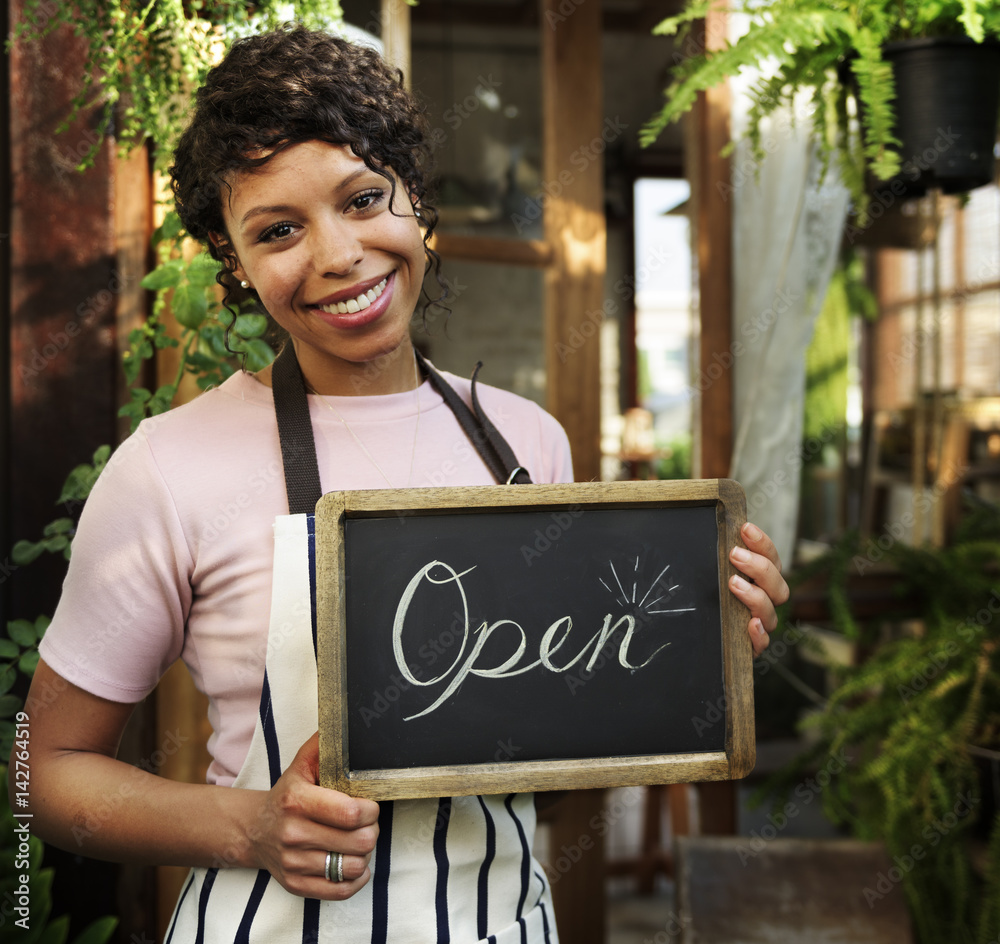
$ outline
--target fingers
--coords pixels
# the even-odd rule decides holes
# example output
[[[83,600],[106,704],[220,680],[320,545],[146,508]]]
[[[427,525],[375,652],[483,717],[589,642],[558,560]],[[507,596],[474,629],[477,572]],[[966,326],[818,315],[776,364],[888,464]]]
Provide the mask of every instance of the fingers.
[[[343,900],[355,894],[370,879],[369,862],[378,837],[378,804],[368,799],[353,797],[318,785],[318,736],[314,735],[302,746],[285,772],[266,796],[266,813],[259,819],[254,840],[259,862],[289,891],[298,895],[326,900]],[[333,882],[325,877],[326,853],[343,853],[343,882]]]
[[[751,611],[751,619],[748,625],[748,632],[755,656],[760,655],[768,646],[769,634],[777,627],[777,615],[774,607],[787,601],[789,594],[788,586],[781,574],[781,562],[773,543],[767,535],[753,524],[747,523],[742,527],[741,536],[747,547],[736,547],[731,551],[730,559],[733,564],[745,576],[735,575],[730,578],[729,585],[731,590]]]
[[[285,785],[282,802],[288,812],[301,815],[309,820],[338,830],[351,831],[362,830],[377,824],[379,812],[378,804],[370,799],[351,797],[335,790],[318,786],[318,770],[319,744],[317,732],[303,744],[279,782]],[[353,848],[345,849],[337,844],[336,851],[348,851],[363,854],[366,850]],[[336,835],[328,834],[327,843],[338,839]]]
[[[342,901],[351,897],[367,884],[371,876],[369,864],[371,855],[362,856],[343,855],[342,866],[343,881],[336,881],[336,851],[329,850],[332,854],[331,870],[335,880],[326,878],[326,851],[312,850],[304,858],[302,868],[286,873],[286,880],[281,883],[290,891],[300,896],[325,900]]]

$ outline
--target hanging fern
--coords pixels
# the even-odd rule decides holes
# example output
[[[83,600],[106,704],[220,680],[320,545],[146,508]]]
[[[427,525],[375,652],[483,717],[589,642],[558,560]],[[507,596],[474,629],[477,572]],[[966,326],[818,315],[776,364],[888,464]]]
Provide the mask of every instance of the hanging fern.
[[[886,43],[919,36],[966,35],[980,43],[987,37],[1000,38],[1000,5],[992,0],[803,0],[730,0],[721,7],[710,0],[691,0],[679,14],[664,20],[654,30],[655,35],[678,36],[678,49],[685,54],[693,45],[697,52],[675,65],[662,109],[640,131],[640,144],[650,146],[667,126],[691,110],[699,94],[750,68],[761,74],[751,93],[747,136],[759,160],[763,125],[772,113],[803,96],[811,109],[814,135],[826,163],[837,153],[843,179],[857,203],[859,220],[864,224],[869,200],[865,192],[868,179],[889,180],[899,172],[901,162],[893,129],[895,124],[893,72],[881,53]],[[749,27],[737,40],[711,52],[691,41],[693,26],[711,10],[739,14],[749,19]]]

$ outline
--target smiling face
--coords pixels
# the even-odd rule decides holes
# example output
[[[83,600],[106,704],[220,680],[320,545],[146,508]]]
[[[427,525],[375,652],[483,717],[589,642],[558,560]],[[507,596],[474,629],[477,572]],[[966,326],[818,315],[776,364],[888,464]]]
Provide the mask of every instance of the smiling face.
[[[416,381],[408,327],[421,291],[425,259],[422,235],[404,185],[398,181],[391,210],[389,181],[371,169],[346,146],[308,140],[279,152],[260,168],[238,173],[231,182],[232,191],[222,210],[237,263],[234,276],[253,287],[267,311],[292,337],[305,381],[320,393],[356,394],[357,380],[374,359],[383,358],[374,382],[369,369],[365,393],[389,393],[413,388]]]

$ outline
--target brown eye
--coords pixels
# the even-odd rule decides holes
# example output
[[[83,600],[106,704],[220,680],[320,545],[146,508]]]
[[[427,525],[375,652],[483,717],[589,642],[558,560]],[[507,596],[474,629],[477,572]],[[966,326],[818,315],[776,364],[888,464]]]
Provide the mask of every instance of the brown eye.
[[[258,238],[258,242],[270,242],[286,238],[294,233],[294,227],[292,223],[283,222],[272,225],[262,232]]]
[[[385,195],[385,191],[378,189],[373,189],[355,196],[351,202],[352,207],[359,211],[369,210],[381,203]]]

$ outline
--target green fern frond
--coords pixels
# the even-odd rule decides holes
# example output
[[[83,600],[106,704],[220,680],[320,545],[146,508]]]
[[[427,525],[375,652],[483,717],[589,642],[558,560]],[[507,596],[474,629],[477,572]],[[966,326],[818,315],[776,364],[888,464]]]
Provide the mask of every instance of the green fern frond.
[[[891,65],[883,59],[879,43],[870,29],[862,28],[857,33],[854,44],[857,55],[850,65],[858,86],[858,105],[862,131],[864,153],[876,178],[886,181],[898,174],[901,166],[898,152],[893,149],[900,143],[893,133],[893,117],[892,104],[895,99],[895,83]]]
[[[670,36],[682,31],[698,21],[703,20],[714,6],[713,0],[697,0],[691,3],[679,14],[665,19],[656,25],[652,31],[654,35]]]
[[[985,37],[984,28],[985,23],[983,15],[979,8],[986,5],[978,0],[960,0],[962,11],[958,19],[963,25],[969,36],[976,42],[983,42]]]
[[[693,107],[697,94],[719,85],[745,68],[757,68],[760,63],[774,61],[778,74],[783,74],[783,66],[800,46],[825,43],[840,37],[846,51],[852,27],[850,17],[838,11],[816,8],[783,15],[780,19],[770,19],[765,16],[753,23],[748,32],[736,43],[714,52],[696,57],[683,66],[665,92],[666,102],[660,112],[644,125],[640,132],[640,143],[644,146],[652,144],[667,125],[676,121]],[[773,108],[763,112],[769,114]]]

